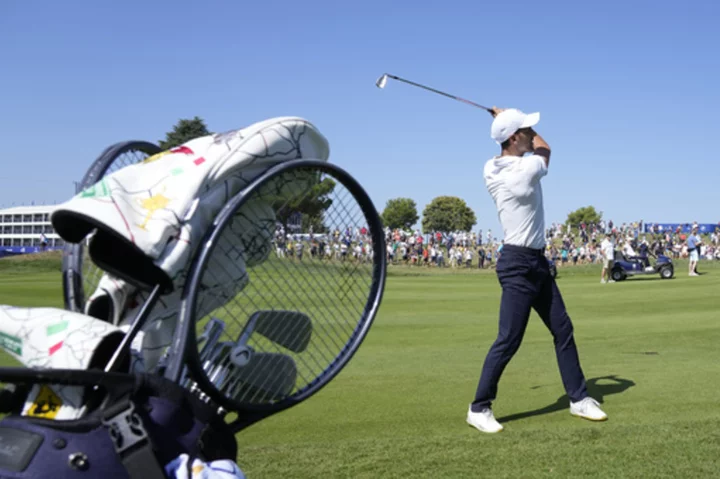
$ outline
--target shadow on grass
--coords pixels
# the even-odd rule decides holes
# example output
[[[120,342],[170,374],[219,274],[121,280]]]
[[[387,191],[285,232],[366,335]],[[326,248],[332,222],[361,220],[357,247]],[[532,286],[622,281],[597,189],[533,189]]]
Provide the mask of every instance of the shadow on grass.
[[[606,396],[621,393],[625,391],[636,384],[633,380],[620,378],[615,375],[610,375],[588,379],[587,384],[588,394],[602,404]],[[554,403],[539,409],[510,415],[496,419],[501,423],[561,411],[569,408],[569,399],[567,395],[563,395]],[[613,381],[609,384],[599,384],[599,381]]]
[[[615,282],[618,283],[630,282],[653,281],[667,281],[675,279],[678,276],[676,275],[669,279],[662,278],[658,275],[654,276],[654,275],[637,275],[634,277],[629,277],[621,281]]]

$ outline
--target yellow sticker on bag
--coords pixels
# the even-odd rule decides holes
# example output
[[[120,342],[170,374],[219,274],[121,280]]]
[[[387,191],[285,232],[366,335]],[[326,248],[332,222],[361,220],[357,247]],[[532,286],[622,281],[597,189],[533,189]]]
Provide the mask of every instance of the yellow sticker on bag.
[[[57,415],[63,403],[59,396],[48,386],[42,386],[33,404],[28,411],[28,415],[36,417],[40,417],[50,419],[54,419]]]

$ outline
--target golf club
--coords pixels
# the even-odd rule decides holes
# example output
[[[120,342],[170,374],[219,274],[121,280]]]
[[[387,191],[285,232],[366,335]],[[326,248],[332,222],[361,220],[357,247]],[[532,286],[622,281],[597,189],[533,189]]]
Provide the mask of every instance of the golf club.
[[[225,329],[225,322],[213,317],[207,324],[203,333],[199,339],[198,344],[202,344],[202,347],[199,353],[201,360],[206,360],[219,340]]]
[[[240,397],[254,402],[280,399],[290,394],[295,387],[298,373],[295,361],[288,355],[277,353],[255,353],[250,356],[246,365],[242,367],[235,367],[230,370],[223,388],[230,397]]]
[[[312,323],[309,317],[301,312],[282,310],[260,310],[251,316],[235,342],[218,342],[225,328],[225,322],[213,317],[198,340],[198,345],[202,345],[199,355],[203,368],[208,374],[209,379],[218,389],[231,396],[237,396],[243,389],[247,394],[251,389],[253,393],[273,398],[288,394],[295,384],[297,371],[294,361],[289,356],[275,353],[258,353],[246,345],[253,332],[258,333],[277,344],[295,353],[303,352],[307,347],[312,333]],[[186,387],[193,388],[193,382],[183,373],[182,382]]]
[[[220,391],[231,397],[252,395],[254,399],[258,394],[266,400],[272,400],[283,397],[291,392],[296,383],[297,368],[293,359],[285,354],[257,352],[247,344],[253,332],[257,332],[275,343],[295,352],[302,352],[307,346],[312,330],[312,323],[308,316],[299,312],[279,310],[266,310],[257,312],[252,315],[239,335],[236,343],[228,342],[220,343],[206,364],[209,379]]]
[[[260,395],[266,399],[275,399],[289,394],[295,385],[297,374],[297,368],[293,359],[285,354],[256,352],[250,347],[229,342],[224,342],[218,344],[212,367],[208,371],[208,377],[215,386],[225,394],[231,397],[253,395]]]
[[[296,353],[302,352],[308,347],[312,331],[312,323],[309,317],[303,313],[295,311],[279,310],[263,310],[255,313],[251,316],[238,340],[238,344],[245,344],[252,333],[257,332],[273,342],[278,344]]]
[[[403,82],[428,90],[453,99],[485,110],[491,113],[493,113],[492,109],[454,95],[449,94],[430,87],[407,80],[394,75],[392,75],[385,73],[376,81],[376,86],[383,90],[387,83],[388,78]]]
[[[207,364],[213,354],[222,334],[225,329],[225,322],[213,317],[206,325],[202,334],[198,339],[198,345],[202,345],[199,353],[199,357],[204,366]],[[189,378],[187,369],[185,369],[181,375],[180,384],[186,387],[190,387],[192,382]]]

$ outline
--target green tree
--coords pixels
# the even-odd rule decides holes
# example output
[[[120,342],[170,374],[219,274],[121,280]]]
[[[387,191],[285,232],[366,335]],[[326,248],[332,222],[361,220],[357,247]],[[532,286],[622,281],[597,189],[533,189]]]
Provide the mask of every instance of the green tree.
[[[290,219],[300,214],[301,230],[308,233],[311,227],[314,233],[329,233],[328,229],[324,222],[325,213],[334,201],[330,197],[337,183],[330,178],[319,179],[319,172],[317,181],[312,182],[313,186],[306,193],[292,197],[282,196],[276,196],[268,200],[275,211],[277,219],[287,231]]]
[[[584,222],[587,224],[595,223],[596,224],[600,222],[602,218],[602,212],[598,212],[593,206],[586,206],[569,213],[567,217],[566,224],[572,227],[576,227]]]
[[[157,143],[164,151],[181,145],[193,139],[211,134],[202,118],[196,116],[192,119],[180,119],[171,131],[166,134],[165,140],[161,140]]]
[[[422,227],[424,233],[429,233],[435,231],[445,232],[458,231],[470,231],[477,221],[475,213],[467,205],[465,201],[460,198],[452,196],[440,196],[433,199],[425,208],[423,212]]]
[[[395,198],[387,201],[386,206],[381,216],[384,226],[388,227],[392,229],[400,228],[407,230],[417,223],[419,218],[415,201],[409,198]]]

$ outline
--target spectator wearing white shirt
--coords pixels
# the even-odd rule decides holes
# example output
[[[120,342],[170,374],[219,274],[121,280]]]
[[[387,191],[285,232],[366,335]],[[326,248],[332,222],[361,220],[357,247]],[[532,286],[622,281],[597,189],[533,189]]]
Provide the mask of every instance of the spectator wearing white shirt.
[[[603,267],[601,275],[601,283],[612,282],[611,273],[614,264],[615,246],[615,239],[613,234],[606,236],[601,243],[601,249],[604,260],[603,263]]]
[[[692,231],[687,240],[686,246],[689,253],[689,276],[699,276],[697,270],[697,266],[700,256],[699,252],[698,250],[702,243],[700,238],[697,234],[697,227],[694,225]]]
[[[295,244],[295,253],[298,260],[302,261],[303,252],[304,246],[304,242],[303,244],[302,240],[298,240]]]
[[[623,253],[625,257],[629,259],[636,256],[636,253],[632,247],[632,246],[629,241],[625,240],[623,248]]]

